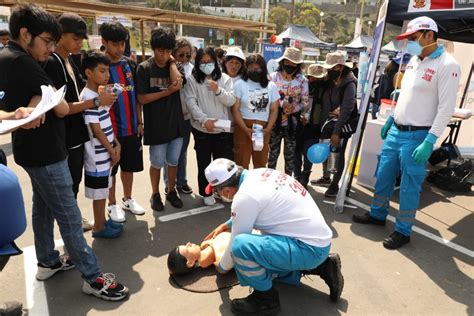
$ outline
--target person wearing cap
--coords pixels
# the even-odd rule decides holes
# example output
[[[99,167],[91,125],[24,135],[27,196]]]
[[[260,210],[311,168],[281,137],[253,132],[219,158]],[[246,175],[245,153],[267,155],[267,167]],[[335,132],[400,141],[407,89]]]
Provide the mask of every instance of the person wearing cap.
[[[397,40],[408,39],[407,52],[413,56],[407,66],[402,83],[402,87],[393,116],[389,117],[381,131],[381,138],[385,140],[380,153],[376,176],[375,189],[370,211],[363,214],[353,216],[353,221],[362,224],[385,225],[390,199],[395,185],[396,177],[401,173],[400,200],[400,207],[396,218],[395,231],[383,241],[383,246],[388,249],[396,249],[410,242],[410,237],[419,203],[420,194],[426,174],[426,164],[433,150],[434,145],[443,132],[451,117],[455,106],[460,74],[460,67],[454,58],[446,52],[443,46],[437,44],[438,30],[436,22],[430,18],[423,16],[410,21],[406,32],[398,36]]]
[[[236,163],[248,169],[252,157],[253,164],[254,168],[261,168],[266,166],[268,158],[270,133],[277,119],[279,103],[279,96],[277,88],[274,83],[268,80],[268,73],[265,60],[260,54],[254,54],[247,57],[246,64],[248,79],[244,78],[235,84],[234,91],[236,98],[236,103],[232,106],[232,111],[236,126],[234,134],[234,155]],[[252,137],[254,124],[260,125],[263,130],[263,148],[254,150]]]
[[[240,47],[236,46],[230,46],[227,50],[222,60],[222,72],[228,75],[231,77],[234,85],[241,79],[247,79],[245,60],[245,56],[243,52]]]
[[[204,240],[208,240],[226,231],[231,231],[230,241],[217,267],[218,272],[225,273],[234,268],[241,286],[251,286],[254,290],[247,298],[231,300],[232,313],[241,314],[264,314],[277,313],[280,309],[279,296],[277,291],[273,286],[273,280],[295,285],[299,284],[301,276],[307,274],[319,275],[329,286],[331,300],[337,301],[342,293],[344,281],[341,271],[341,262],[338,254],[328,254],[331,246],[332,232],[326,223],[318,207],[311,196],[301,184],[289,175],[272,169],[261,168],[252,170],[246,170],[227,159],[216,159],[204,171],[209,184],[206,188],[207,193],[216,192],[226,201],[232,202],[230,219],[213,230]],[[261,231],[261,235],[252,234],[252,228]]]
[[[345,152],[349,138],[356,129],[358,111],[356,101],[357,80],[352,72],[352,63],[346,62],[345,53],[338,51],[335,52],[327,54],[325,64],[321,65],[328,70],[328,86],[323,95],[322,100],[322,110],[321,114],[323,122],[321,133],[321,139],[330,140],[331,146],[339,149],[339,156],[336,175],[335,173],[332,178],[327,168],[328,164],[327,161],[323,163],[323,176],[319,179],[315,181],[311,180],[311,184],[316,185],[328,186],[324,196],[331,197],[335,197],[339,189],[339,183],[345,164]]]
[[[73,181],[73,189],[74,195],[77,199],[80,183],[82,179],[84,160],[84,144],[88,139],[87,129],[84,122],[83,113],[85,109],[91,109],[96,107],[93,100],[84,101],[80,101],[79,95],[84,87],[84,81],[79,68],[72,60],[71,54],[79,54],[82,47],[84,39],[88,39],[86,22],[79,15],[71,13],[63,13],[57,18],[62,30],[62,34],[55,50],[51,55],[43,66],[47,74],[52,81],[55,88],[58,89],[66,85],[66,90],[65,99],[68,104],[70,109],[69,114],[64,118],[66,129],[66,144],[68,152],[68,165]],[[115,102],[117,96],[103,91],[97,99],[101,106],[109,105]],[[92,225],[87,219],[83,217],[83,231],[92,230]]]
[[[284,170],[288,175],[292,175],[294,170],[294,160],[296,144],[296,128],[300,121],[300,115],[309,105],[308,81],[302,73],[303,57],[301,49],[289,47],[285,49],[284,54],[279,62],[279,66],[276,72],[270,74],[270,80],[276,84],[280,95],[279,115],[270,137],[270,152],[268,162],[268,168],[276,169],[278,158],[280,154],[281,143],[284,139],[284,153],[285,163]]]
[[[311,106],[301,115],[301,120],[302,124],[298,126],[296,138],[296,150],[294,166],[294,177],[306,188],[308,183],[312,167],[312,163],[308,159],[306,154],[309,147],[319,141],[320,135],[320,130],[323,123],[321,114],[322,112],[322,97],[327,86],[327,72],[325,68],[317,64],[313,64],[308,67],[306,75],[308,79],[310,99]]]

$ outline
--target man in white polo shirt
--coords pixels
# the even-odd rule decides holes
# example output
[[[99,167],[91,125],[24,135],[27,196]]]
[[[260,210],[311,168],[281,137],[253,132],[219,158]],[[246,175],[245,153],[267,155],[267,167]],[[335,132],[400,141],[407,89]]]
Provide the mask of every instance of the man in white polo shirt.
[[[437,139],[441,135],[448,123],[454,110],[460,75],[460,67],[454,58],[446,52],[443,46],[437,44],[437,37],[438,27],[433,19],[423,16],[410,21],[406,32],[398,36],[397,40],[408,39],[407,52],[413,56],[406,68],[402,83],[401,91],[394,114],[388,118],[381,131],[381,136],[385,141],[380,154],[376,175],[375,192],[370,211],[364,214],[353,216],[353,221],[361,224],[385,225],[390,200],[397,176],[401,173],[400,200],[400,208],[396,220],[395,231],[382,242],[386,249],[397,249],[410,241],[410,236],[415,219],[416,211],[419,205],[420,194],[426,174],[426,163],[432,152]]]
[[[205,175],[209,183],[205,193],[217,192],[224,201],[232,201],[231,218],[208,235],[206,239],[212,238],[224,231],[231,231],[231,239],[217,268],[219,272],[224,273],[234,268],[241,286],[251,286],[254,290],[251,295],[242,299],[234,299],[231,304],[232,312],[238,314],[273,314],[280,310],[278,293],[273,286],[273,280],[290,284],[299,284],[301,276],[307,274],[319,275],[330,288],[330,298],[336,302],[341,295],[344,280],[341,271],[341,263],[338,254],[329,254],[332,238],[332,234],[315,202],[303,186],[293,178],[284,173],[271,169],[261,168],[248,171],[227,159],[221,158],[213,161],[205,170]],[[252,234],[252,229],[260,230],[262,235]]]

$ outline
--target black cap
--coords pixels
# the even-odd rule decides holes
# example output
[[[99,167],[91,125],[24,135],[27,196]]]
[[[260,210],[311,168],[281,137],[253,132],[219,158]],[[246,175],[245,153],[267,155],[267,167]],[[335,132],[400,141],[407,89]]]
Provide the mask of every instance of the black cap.
[[[76,14],[72,13],[63,13],[58,17],[58,21],[62,28],[62,33],[72,33],[79,37],[86,39],[88,38],[87,31],[87,27],[86,23],[83,18]]]

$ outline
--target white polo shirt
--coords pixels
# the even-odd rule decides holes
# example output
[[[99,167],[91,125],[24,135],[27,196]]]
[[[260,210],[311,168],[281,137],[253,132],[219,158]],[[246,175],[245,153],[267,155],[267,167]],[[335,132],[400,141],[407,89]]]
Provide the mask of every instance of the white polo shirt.
[[[454,111],[456,104],[456,99],[460,77],[460,66],[452,56],[444,51],[443,47],[439,46],[437,50],[422,60],[417,56],[412,57],[408,64],[403,78],[401,91],[394,114],[395,123],[402,125],[421,126],[432,126],[429,132],[440,138]]]

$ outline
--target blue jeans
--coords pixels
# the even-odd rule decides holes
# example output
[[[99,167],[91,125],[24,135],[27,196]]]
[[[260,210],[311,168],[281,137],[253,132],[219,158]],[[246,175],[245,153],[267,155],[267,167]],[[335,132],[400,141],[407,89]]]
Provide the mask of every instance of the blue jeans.
[[[401,171],[400,198],[400,208],[396,220],[395,230],[406,236],[410,236],[419,204],[420,195],[426,174],[426,164],[419,164],[414,162],[412,158],[413,151],[423,142],[429,130],[423,130],[408,132],[403,132],[398,130],[395,125],[392,125],[381,151],[375,176],[376,176],[375,190],[370,212],[370,216],[379,220],[385,220],[388,214],[389,201],[395,186],[396,180]]]
[[[187,184],[187,176],[186,172],[187,164],[187,151],[190,140],[191,129],[191,125],[190,120],[184,120],[184,129],[183,142],[179,158],[177,172],[176,186],[181,187]],[[168,183],[168,172],[167,168],[164,168],[163,178],[166,188]]]
[[[151,145],[149,150],[150,152],[150,162],[152,167],[156,169],[162,169],[166,164],[170,166],[178,166],[179,157],[183,141],[183,138],[179,137],[167,143],[163,144],[155,145]]]
[[[54,219],[58,224],[61,235],[68,253],[76,267],[82,274],[82,278],[89,282],[94,281],[101,273],[96,257],[92,250],[87,244],[83,235],[81,215],[73,191],[73,182],[69,171],[67,159],[53,164],[41,167],[24,167],[31,180],[33,191],[33,200],[32,217],[36,254],[38,262],[44,265],[48,266],[56,264],[59,260],[59,252],[54,249]]]

